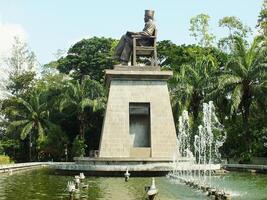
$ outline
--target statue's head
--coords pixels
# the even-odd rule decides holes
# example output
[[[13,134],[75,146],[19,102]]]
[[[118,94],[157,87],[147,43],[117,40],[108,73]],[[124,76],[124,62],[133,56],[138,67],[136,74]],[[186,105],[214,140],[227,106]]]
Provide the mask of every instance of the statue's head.
[[[149,19],[154,20],[154,10],[145,10],[145,16],[144,19],[146,23]]]

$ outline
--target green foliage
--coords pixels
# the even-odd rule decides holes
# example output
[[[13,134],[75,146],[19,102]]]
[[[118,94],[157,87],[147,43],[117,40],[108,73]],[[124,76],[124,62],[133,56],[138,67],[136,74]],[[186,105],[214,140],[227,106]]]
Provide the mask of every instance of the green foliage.
[[[252,159],[252,154],[249,152],[242,152],[240,156],[240,158],[239,163],[242,164],[250,164]]]
[[[22,141],[23,140],[31,133],[36,131],[38,135],[38,140],[42,141],[45,133],[44,128],[44,127],[49,116],[49,112],[48,112],[46,107],[46,103],[41,100],[40,94],[32,94],[27,101],[21,98],[17,98],[15,102],[17,103],[13,106],[19,106],[18,107],[22,108],[19,110],[15,108],[17,107],[13,108],[16,110],[11,111],[16,119],[16,120],[11,121],[9,126],[7,127],[7,131],[9,132],[18,127],[22,127],[20,136],[21,136]],[[12,108],[8,107],[7,110]]]
[[[36,75],[35,72],[27,71],[28,72],[23,72],[20,74],[11,74],[9,78],[9,82],[6,87],[12,94],[22,94],[26,92],[32,87],[34,83],[34,79]]]
[[[73,142],[72,147],[72,156],[75,157],[81,157],[85,156],[85,148],[88,146],[84,143],[86,142],[82,139],[78,139],[80,138],[78,137],[77,136]]]
[[[66,135],[62,130],[60,126],[56,125],[51,125],[48,130],[48,133],[44,140],[41,144],[39,155],[39,158],[42,160],[48,160],[52,157],[54,161],[60,161],[64,159],[65,154],[64,150],[68,143],[68,139]]]
[[[10,164],[11,162],[10,157],[5,155],[0,155],[0,164]]]
[[[81,82],[81,83],[77,80],[73,82],[68,82],[66,91],[62,96],[62,100],[60,103],[60,111],[64,111],[62,110],[66,108],[72,107],[72,110],[75,114],[79,123],[79,131],[80,139],[84,139],[84,134],[87,127],[88,122],[86,120],[85,111],[86,107],[91,109],[93,113],[100,109],[101,109],[105,106],[104,90],[103,86],[98,82],[90,79],[89,77],[85,77]]]
[[[261,28],[260,29],[260,30],[264,36],[267,36],[267,1],[265,0],[263,1],[263,5],[258,18],[258,22],[257,27]]]
[[[249,34],[252,34],[252,32],[251,28],[245,25],[237,18],[233,16],[228,16],[219,20],[219,26],[228,28],[229,32],[229,35],[219,40],[218,45],[222,50],[229,51],[233,51],[234,41],[233,37],[240,37],[244,39],[248,37]]]
[[[6,59],[6,63],[10,70],[9,76],[9,80],[7,84],[6,88],[10,93],[18,95],[18,94],[25,93],[32,85],[33,81],[35,77],[35,69],[37,64],[35,54],[31,51],[26,43],[20,40],[19,38],[15,37],[14,39],[14,43],[12,47],[12,51],[10,57]]]
[[[234,16],[228,16],[219,20],[219,26],[222,27],[227,27],[229,31],[229,35],[232,36],[234,36],[247,37],[247,34],[252,32],[251,28],[243,24],[239,19]]]
[[[221,74],[218,79],[218,85],[217,90],[223,90],[226,95],[230,96],[231,107],[229,115],[233,117],[233,119],[239,116],[243,117],[242,118],[242,125],[237,130],[240,134],[240,143],[245,146],[247,150],[242,150],[243,154],[241,154],[244,158],[244,160],[248,160],[247,158],[248,153],[244,153],[247,151],[251,154],[255,152],[252,151],[254,142],[255,142],[254,137],[255,136],[251,128],[253,127],[250,117],[251,117],[251,107],[256,104],[259,104],[256,106],[261,106],[265,104],[262,99],[264,95],[266,100],[266,93],[264,93],[262,87],[266,81],[267,64],[265,56],[266,52],[266,47],[260,37],[256,37],[250,46],[247,46],[245,41],[240,37],[234,37],[233,42],[232,55],[229,60],[226,64],[225,70]],[[266,109],[264,108],[260,112],[264,111],[266,114]],[[262,105],[257,103],[262,101]],[[232,124],[229,126],[233,126]]]
[[[215,38],[215,36],[214,35],[209,33],[209,24],[210,16],[202,13],[192,18],[191,17],[190,24],[190,29],[189,29],[191,33],[190,35],[193,36],[200,46],[205,47],[211,47]]]
[[[57,62],[52,64],[62,73],[69,74],[77,80],[82,80],[83,76],[88,75],[91,79],[99,81],[103,81],[103,70],[112,67],[112,57],[113,53],[112,50],[114,47],[114,40],[109,38],[102,38],[95,37],[88,39],[84,39],[80,41],[75,44],[69,49],[66,57],[61,57]]]

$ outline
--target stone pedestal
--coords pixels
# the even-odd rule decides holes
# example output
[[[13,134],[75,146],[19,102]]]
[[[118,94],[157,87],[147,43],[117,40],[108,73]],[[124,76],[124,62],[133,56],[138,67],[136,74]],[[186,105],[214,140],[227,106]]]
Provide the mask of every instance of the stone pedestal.
[[[158,68],[152,67],[120,67],[116,67],[112,70],[106,70],[105,77],[106,85],[109,89],[108,99],[102,131],[99,151],[99,158],[136,158],[134,159],[153,158],[165,159],[171,161],[175,152],[176,146],[176,134],[167,84],[167,80],[172,76],[172,71],[162,71]]]

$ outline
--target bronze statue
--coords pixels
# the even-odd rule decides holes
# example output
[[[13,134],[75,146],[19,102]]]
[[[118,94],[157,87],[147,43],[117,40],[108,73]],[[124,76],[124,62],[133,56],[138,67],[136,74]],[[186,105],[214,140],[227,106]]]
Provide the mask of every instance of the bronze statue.
[[[115,59],[119,60],[121,65],[127,65],[131,55],[133,46],[133,36],[138,36],[142,38],[138,40],[138,45],[144,46],[148,46],[151,45],[151,39],[146,36],[153,36],[154,32],[156,28],[154,21],[154,11],[152,10],[145,10],[145,18],[144,16],[145,26],[142,32],[133,32],[127,31],[125,35],[122,36],[116,48],[115,47],[115,52],[114,59]]]

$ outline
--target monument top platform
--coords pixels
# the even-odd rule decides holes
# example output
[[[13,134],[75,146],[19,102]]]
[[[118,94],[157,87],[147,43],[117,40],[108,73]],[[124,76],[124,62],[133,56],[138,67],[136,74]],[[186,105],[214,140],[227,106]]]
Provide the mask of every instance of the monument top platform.
[[[114,68],[114,70],[123,71],[160,71],[160,67],[158,66],[129,66],[119,65],[115,65]]]
[[[114,69],[111,69],[105,70],[105,78],[106,86],[109,87],[111,80],[132,81],[154,81],[152,80],[161,81],[166,81],[173,75],[173,71],[162,71],[161,72],[160,67],[148,66],[142,66],[144,67],[138,66],[114,66]]]

